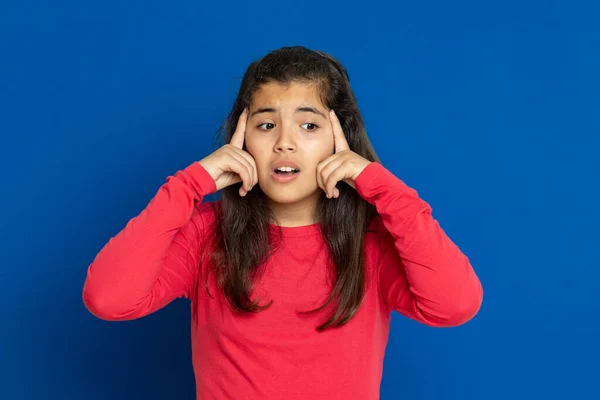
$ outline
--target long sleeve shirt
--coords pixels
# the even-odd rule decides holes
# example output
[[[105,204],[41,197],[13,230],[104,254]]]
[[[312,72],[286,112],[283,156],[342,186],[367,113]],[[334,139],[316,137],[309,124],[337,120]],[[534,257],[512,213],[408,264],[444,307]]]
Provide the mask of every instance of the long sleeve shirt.
[[[274,301],[266,310],[251,314],[234,312],[220,291],[213,273],[209,275],[207,294],[204,277],[212,257],[202,256],[208,245],[209,225],[216,221],[215,202],[202,201],[205,196],[216,191],[215,181],[197,161],[167,179],[144,210],[108,241],[89,266],[83,290],[83,300],[90,313],[104,320],[117,321],[138,319],[160,309],[178,297],[189,299],[191,306],[192,359],[198,399],[284,399],[289,400],[342,399],[379,400],[384,354],[388,338],[390,318],[393,311],[432,327],[450,327],[465,323],[479,311],[483,295],[482,286],[468,259],[445,233],[433,217],[431,208],[415,191],[377,162],[370,163],[354,181],[358,194],[377,209],[379,215],[374,218],[365,237],[366,292],[358,311],[346,325],[321,332],[314,329],[328,318],[329,314],[300,314],[322,304],[331,290],[328,274],[328,249],[317,224],[297,227],[282,227],[283,240],[278,251],[267,260],[264,272],[255,284],[252,297],[261,299],[261,305]]]

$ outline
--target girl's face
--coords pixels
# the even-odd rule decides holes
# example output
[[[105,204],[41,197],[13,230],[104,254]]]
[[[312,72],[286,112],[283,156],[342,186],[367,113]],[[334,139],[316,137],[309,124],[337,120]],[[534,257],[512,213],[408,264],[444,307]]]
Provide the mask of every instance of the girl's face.
[[[269,83],[261,86],[255,93],[249,108],[245,139],[246,148],[256,161],[259,185],[262,191],[267,195],[272,206],[291,205],[298,210],[314,206],[322,192],[317,183],[317,164],[334,153],[334,136],[328,116],[329,109],[323,106],[317,93],[316,86],[311,84],[292,83],[288,85]],[[288,164],[298,169],[297,173],[274,172],[277,166]]]

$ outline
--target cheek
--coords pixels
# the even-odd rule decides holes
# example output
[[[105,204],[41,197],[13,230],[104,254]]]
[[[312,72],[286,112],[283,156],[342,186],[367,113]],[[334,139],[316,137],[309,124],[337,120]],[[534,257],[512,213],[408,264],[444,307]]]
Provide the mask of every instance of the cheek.
[[[311,159],[314,161],[315,165],[319,163],[334,153],[334,144],[333,140],[323,138],[310,144],[309,148],[306,150],[305,154],[309,154]]]
[[[261,156],[260,152],[262,147],[259,141],[252,135],[247,135],[245,141],[246,150],[250,155],[256,159],[261,157]]]
[[[254,135],[246,133],[244,140],[246,151],[251,154],[253,154],[256,147],[256,140],[254,136]]]
[[[265,149],[267,148],[265,144],[255,140],[246,138],[246,150],[253,158],[257,167],[258,174],[264,174],[265,172],[270,173],[268,170],[269,156]]]

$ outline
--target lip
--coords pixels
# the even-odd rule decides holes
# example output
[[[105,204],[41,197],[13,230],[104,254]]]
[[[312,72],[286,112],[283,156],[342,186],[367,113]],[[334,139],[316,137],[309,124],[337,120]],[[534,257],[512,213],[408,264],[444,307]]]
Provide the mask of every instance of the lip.
[[[297,178],[301,173],[301,171],[298,172],[294,174],[286,175],[281,175],[276,173],[274,169],[271,172],[271,178],[275,181],[281,183],[286,183],[291,181]]]
[[[295,179],[302,173],[300,168],[297,164],[290,160],[281,160],[271,164],[271,170],[270,174],[272,179],[277,182],[282,183],[286,183],[291,181]],[[283,166],[289,166],[299,171],[295,174],[285,175],[280,175],[275,172],[276,169]]]
[[[271,165],[271,171],[273,171],[278,168],[284,166],[289,166],[299,171],[301,171],[301,170],[298,165],[290,160],[280,160],[282,161],[278,161]]]

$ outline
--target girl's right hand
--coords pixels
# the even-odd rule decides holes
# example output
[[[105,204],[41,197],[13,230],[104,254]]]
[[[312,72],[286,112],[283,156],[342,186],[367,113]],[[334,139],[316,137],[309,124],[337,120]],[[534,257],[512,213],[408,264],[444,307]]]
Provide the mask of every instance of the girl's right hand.
[[[239,117],[237,126],[229,144],[225,145],[203,159],[198,161],[212,177],[218,190],[222,189],[238,182],[244,182],[239,191],[240,196],[245,196],[250,189],[258,182],[257,170],[254,158],[243,149],[248,111],[247,107]]]

